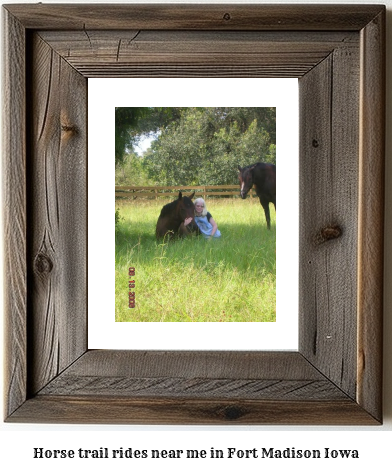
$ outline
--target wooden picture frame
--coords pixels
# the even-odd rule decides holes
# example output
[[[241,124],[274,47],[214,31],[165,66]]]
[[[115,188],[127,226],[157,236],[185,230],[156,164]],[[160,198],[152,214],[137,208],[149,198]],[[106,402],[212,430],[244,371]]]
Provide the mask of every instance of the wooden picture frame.
[[[382,423],[382,340],[384,125],[385,105],[385,6],[373,5],[82,5],[4,5],[4,146],[5,310],[6,325],[5,420],[11,422],[79,423],[372,425]],[[139,351],[87,350],[87,77],[298,77],[300,94],[300,229],[299,352]]]

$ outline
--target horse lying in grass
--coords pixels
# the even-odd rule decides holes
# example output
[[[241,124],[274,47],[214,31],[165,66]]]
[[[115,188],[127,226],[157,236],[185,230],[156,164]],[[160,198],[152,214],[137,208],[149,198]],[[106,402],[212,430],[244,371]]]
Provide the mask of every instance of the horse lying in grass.
[[[160,239],[166,236],[170,238],[177,237],[183,237],[191,235],[199,235],[200,231],[194,220],[195,211],[195,207],[192,201],[195,193],[191,194],[189,197],[183,196],[181,192],[179,192],[178,199],[165,205],[162,209],[156,225],[156,237]],[[186,226],[184,224],[184,220],[189,217],[193,218],[192,219],[191,223]]]
[[[242,199],[245,199],[250,189],[254,186],[257,195],[264,210],[266,220],[268,229],[270,229],[270,216],[269,203],[272,202],[276,211],[276,166],[272,164],[259,162],[242,168],[238,166],[239,171],[240,191],[240,195]]]

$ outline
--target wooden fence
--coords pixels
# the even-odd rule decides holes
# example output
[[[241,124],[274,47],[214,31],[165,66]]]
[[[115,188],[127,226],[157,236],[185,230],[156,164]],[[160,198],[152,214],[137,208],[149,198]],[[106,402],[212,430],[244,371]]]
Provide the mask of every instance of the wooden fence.
[[[191,193],[195,190],[195,197],[203,197],[205,200],[207,197],[215,196],[230,197],[239,196],[239,185],[216,185],[212,186],[115,186],[115,195],[116,199],[142,199],[167,197],[169,196],[175,198],[180,191],[186,194]],[[252,197],[255,196],[253,190],[248,194]]]

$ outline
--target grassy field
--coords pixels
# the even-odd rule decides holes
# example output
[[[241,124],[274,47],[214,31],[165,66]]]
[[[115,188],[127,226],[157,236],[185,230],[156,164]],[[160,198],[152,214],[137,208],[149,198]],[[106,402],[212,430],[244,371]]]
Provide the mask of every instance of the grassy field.
[[[271,204],[271,231],[267,230],[264,213],[257,199],[208,199],[207,205],[222,234],[221,238],[210,240],[198,237],[166,243],[157,241],[155,237],[155,227],[161,208],[167,201],[148,201],[133,203],[116,203],[121,218],[116,230],[116,321],[185,322],[221,322],[276,321],[276,243],[275,210]],[[135,308],[129,308],[128,291],[135,291]],[[135,277],[128,277],[129,267],[135,267]],[[129,280],[135,281],[135,288],[129,290]]]

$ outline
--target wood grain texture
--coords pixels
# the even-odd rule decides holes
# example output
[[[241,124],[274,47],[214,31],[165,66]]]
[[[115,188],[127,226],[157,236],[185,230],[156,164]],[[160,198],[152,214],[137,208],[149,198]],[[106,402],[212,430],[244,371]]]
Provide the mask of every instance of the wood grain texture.
[[[246,424],[359,424],[372,425],[378,422],[326,377],[317,370],[299,353],[272,352],[203,352],[121,351],[94,350],[86,353],[60,375],[55,378],[32,399],[27,401],[9,421],[24,422],[35,421],[51,423],[73,422],[88,423],[127,423]]]
[[[27,368],[26,351],[27,340],[26,323],[27,304],[26,219],[26,147],[25,56],[25,31],[19,22],[5,11],[3,18],[4,33],[3,48],[3,106],[2,115],[3,127],[2,170],[4,226],[4,299],[6,364],[4,385],[5,389],[5,415],[7,416],[19,407],[26,399]]]
[[[254,379],[258,377],[267,379],[276,378],[295,380],[324,380],[324,376],[310,364],[300,353],[292,352],[281,352],[208,351],[131,351],[91,350],[73,364],[67,371],[67,375],[76,375],[115,377],[164,377],[199,377],[220,379],[221,378],[231,378]]]
[[[79,74],[36,35],[29,38],[32,48],[32,71],[30,89],[32,103],[30,156],[28,170],[30,178],[28,192],[29,224],[29,275],[31,288],[30,307],[31,314],[29,347],[33,362],[30,366],[29,389],[33,395],[87,350],[86,326],[87,312],[87,226],[86,97],[86,79]],[[80,318],[80,322],[75,321],[75,314]]]
[[[222,398],[232,399],[267,400],[275,399],[284,400],[344,400],[346,395],[312,366],[308,362],[302,355],[297,353],[263,352],[243,352],[177,351],[173,352],[161,351],[98,351],[88,352],[40,392],[40,395],[72,395],[76,396],[93,395],[98,388],[100,395],[111,396],[121,396],[153,398],[193,398],[197,396],[203,399]]]
[[[382,320],[380,316],[383,311],[383,287],[381,283],[383,278],[384,214],[384,167],[385,141],[385,11],[378,15],[361,31],[361,86],[360,109],[361,124],[360,147],[360,158],[359,197],[360,201],[358,221],[359,236],[358,311],[358,377],[357,400],[380,420],[382,416]]]
[[[382,225],[384,130],[384,46],[385,6],[274,5],[186,6],[168,5],[35,5],[5,6],[5,145],[6,267],[11,272],[6,288],[7,345],[6,396],[6,421],[22,422],[262,424],[381,424]],[[217,76],[266,77],[274,75],[300,77],[301,139],[301,248],[300,338],[299,353],[87,351],[86,288],[86,96],[88,75],[104,77]]]
[[[79,376],[62,375],[41,391],[39,395],[88,396],[95,396],[98,390],[101,396],[111,396],[140,398],[144,397],[180,399],[191,398],[209,399],[218,398],[234,400],[240,399],[263,400],[326,400],[331,401],[346,400],[346,395],[328,380],[321,381],[307,380],[253,379],[213,379],[202,377],[167,377],[151,378],[151,376],[130,378],[129,377]]]
[[[76,397],[72,396],[38,396],[24,404],[9,421],[14,422],[57,423],[87,423],[148,424],[157,425],[161,424],[214,425],[321,425],[374,425],[378,423],[351,399],[336,401],[250,400],[246,399],[238,400],[219,399],[205,400],[199,398],[189,399],[174,399],[142,398],[95,396]]]
[[[189,32],[177,31],[107,31],[85,30],[80,32],[48,31],[41,31],[39,36],[74,67],[86,77],[100,77],[104,73],[106,77],[128,77],[145,74],[164,76],[178,75],[182,77],[191,76],[243,76],[251,73],[259,77],[301,77],[342,43],[348,44],[357,40],[357,34],[348,32],[334,32],[319,35],[312,32],[294,32],[284,35],[280,32],[213,32],[193,31]]]
[[[357,251],[358,167],[359,129],[357,119],[359,112],[359,49],[342,47],[337,49],[300,81],[301,126],[300,135],[300,240],[300,351],[320,370],[352,397],[356,395],[356,366],[357,362],[356,341],[357,304],[356,299]],[[328,230],[338,229],[337,238],[328,238]]]
[[[149,5],[77,4],[56,5],[40,4],[36,5],[22,4],[5,6],[11,13],[18,17],[25,27],[38,30],[51,28],[72,30],[95,29],[109,30],[114,29],[219,30],[271,30],[294,31],[298,30],[319,31],[335,31],[339,30],[356,31],[364,27],[381,10],[379,5],[321,5],[261,5],[177,5],[173,4],[161,5],[153,4]]]

